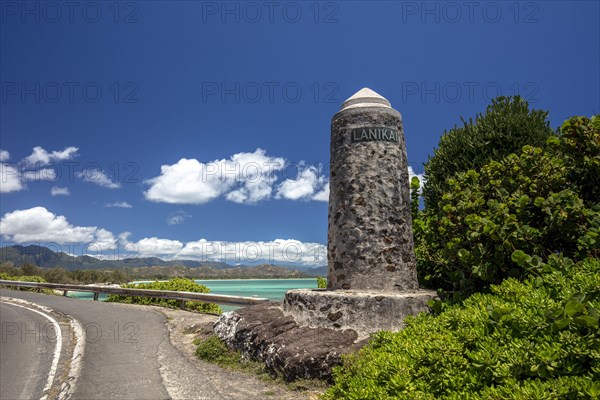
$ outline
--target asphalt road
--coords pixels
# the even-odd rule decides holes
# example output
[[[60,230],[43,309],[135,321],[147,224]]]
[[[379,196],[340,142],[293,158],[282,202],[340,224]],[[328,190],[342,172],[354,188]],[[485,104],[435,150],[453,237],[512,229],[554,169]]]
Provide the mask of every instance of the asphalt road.
[[[0,348],[0,399],[27,399],[40,398],[46,385],[50,371],[56,345],[54,340],[56,336],[50,323],[45,317],[33,311],[12,304],[0,303],[0,319],[1,333]]]
[[[80,322],[86,334],[84,361],[75,391],[72,398],[79,399],[165,399],[171,398],[160,374],[159,355],[172,350],[167,335],[164,315],[154,310],[120,304],[85,301],[36,293],[0,290],[0,296],[18,298],[49,307],[59,312],[66,313]],[[46,341],[42,344],[30,340],[22,342],[20,338],[10,337],[10,343],[2,343],[2,360],[0,367],[2,378],[2,398],[31,399],[36,397],[48,371],[49,353],[53,344]],[[31,323],[35,321],[49,323],[35,314],[11,305],[2,304],[2,322]]]
[[[150,307],[113,303],[96,302],[24,291],[0,290],[0,297],[18,298],[52,309],[53,316],[62,322],[62,350],[51,398],[57,382],[65,382],[64,371],[71,371],[69,365],[79,365],[80,370],[71,399],[123,399],[236,400],[292,399],[307,398],[303,394],[292,392],[268,385],[254,377],[242,373],[225,370],[197,359],[193,355],[193,350],[177,348],[172,343],[166,315],[157,309]],[[0,389],[0,399],[39,399],[48,376],[51,354],[54,350],[52,341],[38,342],[30,340],[22,341],[18,335],[12,334],[0,348],[2,385]],[[49,323],[35,313],[10,304],[1,304],[0,310],[2,323],[20,324]],[[83,357],[76,358],[82,362],[63,364],[65,360],[75,359],[73,353],[69,354],[74,342],[66,321],[70,318],[78,321],[85,333]]]

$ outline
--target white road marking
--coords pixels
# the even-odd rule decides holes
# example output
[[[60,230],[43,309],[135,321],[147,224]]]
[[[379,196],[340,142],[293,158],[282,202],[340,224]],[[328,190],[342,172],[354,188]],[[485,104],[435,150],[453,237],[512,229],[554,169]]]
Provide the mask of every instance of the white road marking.
[[[56,333],[56,342],[53,360],[51,366],[48,377],[46,385],[43,390],[44,395],[39,400],[45,400],[49,397],[46,393],[51,387],[56,373],[61,352],[62,348],[62,334],[59,323],[52,317],[42,312],[24,305],[18,304],[11,302],[5,301],[5,304],[9,304],[15,306],[20,307],[25,309],[36,313],[42,316],[50,321],[54,328]],[[6,300],[4,298],[0,300]]]
[[[56,397],[60,400],[69,400],[75,390],[76,384],[82,368],[85,349],[85,331],[81,323],[70,315],[63,314],[70,319],[70,324],[75,336],[75,342],[68,375],[66,380],[61,386],[60,391]],[[29,310],[39,312],[28,307],[36,307],[48,313],[52,313],[55,311],[52,308],[17,298],[0,296],[0,302],[4,302],[7,304],[11,304],[25,308]],[[40,399],[43,400],[47,399],[47,394]],[[49,381],[51,386],[53,379]],[[49,386],[43,390],[48,390]],[[50,317],[40,313],[48,318]],[[56,366],[54,373],[56,373]],[[53,324],[55,328],[57,326]]]

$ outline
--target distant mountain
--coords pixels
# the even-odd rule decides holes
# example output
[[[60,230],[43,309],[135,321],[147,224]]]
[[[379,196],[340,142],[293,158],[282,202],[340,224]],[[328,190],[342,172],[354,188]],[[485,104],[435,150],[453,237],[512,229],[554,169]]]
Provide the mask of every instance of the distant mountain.
[[[62,252],[55,252],[48,247],[33,245],[26,246],[14,245],[0,248],[0,262],[11,262],[17,266],[29,264],[44,268],[63,268],[68,270],[87,269],[112,269],[117,268],[138,269],[142,275],[153,268],[157,272],[169,277],[166,267],[182,267],[181,271],[195,276],[204,271],[206,277],[226,276],[237,277],[264,276],[290,277],[311,276],[327,276],[327,267],[285,266],[277,266],[266,264],[256,266],[240,265],[234,266],[223,262],[184,260],[174,260],[166,261],[156,257],[134,258],[127,258],[120,260],[103,260],[88,256],[72,256]],[[258,275],[262,272],[266,275]],[[241,272],[246,269],[246,273]]]

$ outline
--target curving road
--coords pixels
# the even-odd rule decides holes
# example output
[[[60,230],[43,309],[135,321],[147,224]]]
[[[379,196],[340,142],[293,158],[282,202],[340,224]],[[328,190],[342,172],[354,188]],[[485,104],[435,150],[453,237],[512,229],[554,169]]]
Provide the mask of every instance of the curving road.
[[[60,393],[70,393],[64,399],[123,399],[248,400],[262,400],[268,398],[287,400],[307,397],[297,392],[290,392],[272,385],[268,385],[254,377],[237,372],[228,371],[193,358],[193,349],[176,347],[171,342],[170,326],[164,313],[152,307],[88,301],[49,295],[0,289],[0,297],[17,298],[50,308],[47,313],[61,322],[63,340],[62,350],[54,384],[49,392],[49,399],[56,398],[62,382],[70,383],[67,390],[60,389]],[[41,333],[49,337],[53,325],[43,316],[11,304],[0,303],[0,318],[5,339],[0,341],[0,399],[40,399],[47,382],[56,349],[52,340],[36,342],[30,334],[23,342],[15,327],[32,326],[37,322],[48,327]],[[73,330],[70,324],[80,325],[85,334],[83,356],[76,357],[78,347],[73,345]],[[187,324],[179,310],[172,310],[178,324]],[[72,375],[74,364],[79,372]],[[77,380],[66,378],[78,376]]]
[[[161,376],[159,361],[159,356],[167,360],[180,357],[169,342],[165,324],[165,316],[155,310],[118,304],[76,300],[59,296],[53,296],[29,292],[0,290],[0,296],[18,298],[49,307],[59,312],[66,313],[80,322],[86,334],[84,363],[72,399],[166,399],[171,397]],[[38,398],[44,386],[55,345],[49,341],[21,340],[20,335],[6,334],[6,341],[2,341],[0,370],[2,378],[0,393],[1,399],[27,399]],[[34,323],[49,324],[41,315],[9,304],[2,303],[1,316],[3,332],[10,325],[11,329],[26,323],[30,328]],[[199,393],[199,398],[208,398]]]
[[[0,303],[0,324],[1,328],[0,351],[0,399],[26,399],[41,398],[52,370],[52,364],[55,354],[56,346],[56,334],[49,320],[44,316],[33,310],[16,305],[5,303]]]

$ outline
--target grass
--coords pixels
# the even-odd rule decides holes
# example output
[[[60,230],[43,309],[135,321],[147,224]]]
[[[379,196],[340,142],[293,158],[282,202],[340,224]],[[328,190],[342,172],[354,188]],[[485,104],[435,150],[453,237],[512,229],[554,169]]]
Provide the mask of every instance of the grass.
[[[280,375],[274,374],[268,371],[262,362],[251,360],[245,357],[238,351],[230,348],[220,339],[216,335],[212,335],[207,338],[196,338],[193,343],[198,346],[195,354],[200,359],[227,369],[249,373],[258,376],[261,380],[271,383],[284,385],[288,390],[295,391],[306,391],[311,390],[324,391],[328,386],[325,381],[314,379],[300,379],[290,382],[285,381]]]

